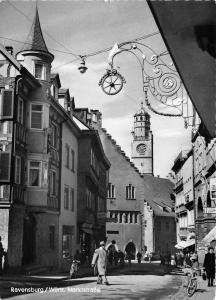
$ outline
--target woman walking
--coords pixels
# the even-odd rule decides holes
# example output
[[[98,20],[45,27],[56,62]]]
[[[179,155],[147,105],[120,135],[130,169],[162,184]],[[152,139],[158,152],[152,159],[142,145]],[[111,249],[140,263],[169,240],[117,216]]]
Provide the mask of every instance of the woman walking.
[[[213,247],[209,247],[208,249],[208,253],[205,256],[203,267],[205,268],[206,273],[208,281],[208,286],[213,286],[213,282],[215,278],[215,253],[212,251],[214,250]]]

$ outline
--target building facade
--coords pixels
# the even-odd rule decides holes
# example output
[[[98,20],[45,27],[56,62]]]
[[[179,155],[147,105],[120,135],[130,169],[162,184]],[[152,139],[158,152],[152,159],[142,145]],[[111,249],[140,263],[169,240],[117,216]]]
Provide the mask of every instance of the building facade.
[[[82,134],[79,143],[78,173],[78,200],[77,204],[78,232],[78,240],[80,244],[81,253],[83,258],[89,260],[92,256],[94,251],[101,240],[105,240],[106,236],[106,229],[105,225],[106,219],[106,212],[107,208],[106,201],[110,163],[105,154],[97,131],[93,130],[82,130]]]
[[[195,250],[195,218],[194,214],[195,208],[194,194],[194,190],[193,159],[193,150],[185,150],[180,152],[175,161],[172,169],[175,173],[175,203],[176,223],[177,245],[181,245],[179,247],[180,250],[182,244],[182,249],[191,248],[188,250]]]
[[[112,241],[115,241],[116,248],[131,254],[134,258],[138,251],[146,252],[167,251],[173,252],[175,243],[176,243],[175,222],[174,205],[171,199],[171,195],[173,191],[173,184],[168,180],[154,177],[150,171],[149,166],[153,167],[152,163],[153,159],[151,155],[144,157],[146,152],[142,150],[139,158],[137,151],[138,165],[145,164],[147,174],[140,173],[140,171],[111,136],[102,126],[101,112],[92,110],[92,126],[97,129],[101,139],[105,153],[111,163],[109,179],[109,187],[107,197],[107,222],[106,226],[107,244],[107,248],[112,247]],[[149,122],[142,122],[142,128],[136,129],[136,137],[139,130],[142,134],[149,131],[149,136],[152,136],[149,126]],[[135,151],[139,144],[146,143],[146,138],[144,135],[144,140],[133,140]],[[140,118],[144,112],[141,106],[141,116],[139,111],[135,117],[135,126],[138,128],[137,119],[138,116],[141,127]],[[156,235],[159,230],[161,239],[160,242]],[[152,150],[151,145],[152,139],[148,148]],[[166,232],[166,226],[170,228]],[[170,225],[165,225],[167,221]],[[158,225],[160,229],[156,229]],[[166,238],[166,243],[163,242]]]
[[[1,174],[0,179],[0,234],[4,248],[7,253],[7,259],[10,270],[16,270],[25,269],[28,273],[31,269],[42,268],[63,269],[67,267],[69,256],[74,255],[79,246],[77,239],[77,185],[78,163],[78,140],[82,132],[73,119],[74,100],[70,98],[69,90],[61,89],[59,74],[51,74],[51,64],[54,58],[47,48],[42,34],[37,8],[36,15],[25,47],[16,56],[16,60],[12,55],[8,61],[3,56],[2,60],[0,81],[1,85],[1,106],[3,110],[0,114],[0,167]],[[11,66],[11,62],[15,65],[17,71]]]

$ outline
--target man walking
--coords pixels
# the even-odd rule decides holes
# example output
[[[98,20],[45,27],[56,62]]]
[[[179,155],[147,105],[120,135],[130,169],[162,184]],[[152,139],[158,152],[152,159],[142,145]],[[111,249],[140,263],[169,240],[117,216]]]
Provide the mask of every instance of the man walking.
[[[208,249],[208,253],[205,256],[203,267],[205,268],[206,273],[208,281],[208,286],[213,286],[213,282],[215,277],[215,255],[213,251],[214,250],[213,247],[210,246]]]
[[[102,284],[104,281],[104,284],[108,285],[109,284],[106,277],[107,267],[107,252],[105,248],[105,244],[104,241],[102,241],[100,242],[100,246],[99,248],[95,250],[92,261],[92,267],[98,266],[97,267],[98,271],[98,275],[97,284]]]

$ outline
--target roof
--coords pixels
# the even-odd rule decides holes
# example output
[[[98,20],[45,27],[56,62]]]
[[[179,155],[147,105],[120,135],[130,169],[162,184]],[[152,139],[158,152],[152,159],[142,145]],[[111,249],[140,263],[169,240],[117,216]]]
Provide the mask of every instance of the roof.
[[[172,217],[175,216],[174,209],[174,203],[171,199],[171,195],[173,192],[174,185],[170,180],[162,178],[155,177],[150,175],[145,175],[143,176],[144,188],[144,200],[150,205],[154,212],[156,216],[168,216]]]
[[[133,116],[144,115],[148,115],[148,116],[150,115],[146,112],[148,111],[145,111],[143,104],[143,102],[141,102],[141,106],[140,110]]]
[[[51,82],[54,82],[55,79],[56,81],[59,89],[61,86],[60,78],[58,73],[51,73],[50,78],[51,76]]]
[[[26,51],[39,51],[52,55],[50,52],[49,54],[49,52],[44,39],[41,28],[39,17],[37,6],[36,7],[35,17],[33,22],[29,33],[25,43],[21,51],[19,52]]]

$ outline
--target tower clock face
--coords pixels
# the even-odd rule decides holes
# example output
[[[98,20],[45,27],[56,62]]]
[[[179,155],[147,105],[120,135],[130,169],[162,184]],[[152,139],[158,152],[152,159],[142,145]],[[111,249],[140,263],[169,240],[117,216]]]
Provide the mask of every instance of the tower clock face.
[[[142,143],[138,145],[137,145],[136,149],[138,153],[143,154],[145,154],[147,148],[146,144]]]

